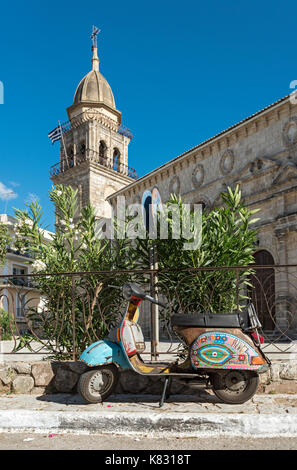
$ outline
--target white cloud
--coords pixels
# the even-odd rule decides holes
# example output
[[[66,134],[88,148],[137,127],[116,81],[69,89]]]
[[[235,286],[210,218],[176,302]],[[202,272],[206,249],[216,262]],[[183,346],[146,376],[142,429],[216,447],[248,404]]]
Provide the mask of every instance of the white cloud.
[[[14,181],[10,181],[9,184],[14,187],[18,187],[20,184]]]
[[[13,189],[9,188],[2,183],[0,181],[0,199],[6,201],[17,198],[18,196]]]

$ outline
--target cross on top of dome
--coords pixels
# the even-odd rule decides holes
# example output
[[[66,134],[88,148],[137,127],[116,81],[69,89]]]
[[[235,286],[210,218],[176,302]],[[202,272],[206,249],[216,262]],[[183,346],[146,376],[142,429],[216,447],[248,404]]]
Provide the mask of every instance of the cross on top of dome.
[[[92,69],[80,82],[76,90],[73,103],[75,105],[82,103],[104,104],[114,109],[116,109],[114,98],[111,88],[107,81],[99,71],[99,58],[97,52],[97,37],[101,30],[95,26],[93,26],[91,35],[92,45]]]
[[[93,48],[97,48],[97,35],[102,31],[96,27],[93,24],[91,38],[92,40]]]

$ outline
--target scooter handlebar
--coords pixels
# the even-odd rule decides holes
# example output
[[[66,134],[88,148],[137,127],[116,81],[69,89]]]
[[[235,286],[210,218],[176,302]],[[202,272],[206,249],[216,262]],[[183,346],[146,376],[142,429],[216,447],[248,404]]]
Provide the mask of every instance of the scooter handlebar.
[[[147,296],[146,294],[145,299],[150,301],[151,302],[164,308],[166,308],[166,305],[163,303],[159,301],[158,301],[152,297],[148,295]]]
[[[166,305],[163,303],[159,301],[158,301],[152,297],[148,295],[146,295],[142,298],[145,300],[149,300],[151,302],[164,308],[166,308]],[[113,288],[120,290],[122,290],[122,287],[110,285],[107,286]]]

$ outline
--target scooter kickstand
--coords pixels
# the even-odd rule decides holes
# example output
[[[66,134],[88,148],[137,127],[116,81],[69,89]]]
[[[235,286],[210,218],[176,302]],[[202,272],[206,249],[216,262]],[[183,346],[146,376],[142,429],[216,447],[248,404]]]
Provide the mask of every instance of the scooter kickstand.
[[[159,403],[159,407],[160,409],[163,405],[166,397],[166,399],[168,399],[170,395],[172,379],[172,377],[166,377],[165,380],[163,389],[161,398]],[[168,390],[166,394],[166,392],[168,386]]]

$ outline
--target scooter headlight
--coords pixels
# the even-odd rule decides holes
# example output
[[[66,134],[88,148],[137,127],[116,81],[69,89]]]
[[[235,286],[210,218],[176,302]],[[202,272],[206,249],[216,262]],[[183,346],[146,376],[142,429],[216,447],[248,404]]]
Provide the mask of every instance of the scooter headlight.
[[[124,284],[123,288],[122,289],[123,296],[126,300],[130,300],[132,295],[132,289],[130,285],[128,284]]]

